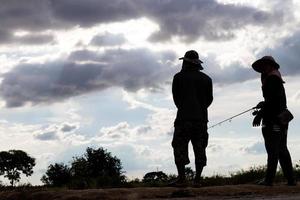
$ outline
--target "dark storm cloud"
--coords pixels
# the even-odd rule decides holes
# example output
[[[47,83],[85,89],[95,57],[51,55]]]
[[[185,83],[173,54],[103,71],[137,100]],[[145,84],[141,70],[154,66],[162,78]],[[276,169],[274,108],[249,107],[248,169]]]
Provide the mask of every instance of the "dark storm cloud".
[[[159,0],[132,0],[134,1],[119,0],[115,1],[95,0],[82,1],[78,0],[52,0],[53,11],[58,19],[65,22],[85,27],[96,25],[94,24],[122,21],[146,16],[159,24],[160,30],[150,37],[152,41],[160,41],[169,40],[171,36],[179,36],[186,41],[190,42],[200,37],[210,40],[231,39],[234,35],[234,31],[248,25],[262,25],[264,26],[278,24],[282,22],[284,13],[280,12],[271,13],[262,11],[252,7],[229,4],[224,5],[213,0],[188,0],[184,1],[180,0],[167,0],[163,1]]]
[[[12,37],[10,33],[5,30],[1,29],[0,30],[0,45],[2,43],[6,43],[6,42],[11,40]]]
[[[136,1],[120,0],[112,0],[114,1],[101,0],[51,0],[51,4],[55,17],[65,23],[76,25],[79,25],[83,27],[88,27],[92,26],[96,24],[113,22],[122,21],[139,17],[141,17],[141,14],[138,14],[138,10],[136,6]]]
[[[230,4],[225,5],[212,0],[188,0],[184,1],[180,0],[172,1],[165,1],[155,0],[151,1],[143,0],[143,5],[144,13],[159,24],[161,29],[158,32],[151,36],[152,41],[159,41],[168,40],[170,36],[180,36],[185,41],[190,42],[200,37],[202,37],[207,40],[224,40],[234,38],[234,31],[249,25],[268,26],[282,22],[283,17],[281,13],[270,13],[262,11],[252,7]]]
[[[33,105],[41,103],[50,103],[97,90],[101,90],[115,86],[123,88],[129,91],[135,91],[142,88],[158,88],[174,74],[174,69],[169,61],[174,60],[175,55],[171,52],[161,52],[155,53],[146,49],[124,50],[119,49],[117,50],[110,50],[103,53],[99,53],[86,50],[73,52],[66,61],[59,60],[54,62],[50,62],[42,64],[20,64],[7,73],[3,75],[3,80],[0,89],[1,95],[6,102],[6,106],[11,107],[17,107],[29,103]]]
[[[77,64],[72,62],[62,61],[56,61],[43,64],[21,64],[17,66],[11,71],[9,73],[5,74],[0,89],[1,94],[6,101],[7,107],[14,107],[21,106],[27,102],[34,104],[45,102],[51,102],[88,92],[97,88],[99,89],[108,87],[103,82],[95,83],[98,75],[101,75],[103,66],[96,64]]]
[[[21,37],[14,37],[12,41],[10,42],[14,43],[28,45],[32,45],[45,44],[50,43],[55,41],[55,39],[53,35],[49,34],[29,34]]]
[[[53,12],[50,0],[28,0],[24,1],[14,0],[1,0],[0,13],[0,27],[4,30],[0,31],[1,34],[0,39],[0,44],[28,44],[42,44],[49,43],[53,36],[45,34],[38,34],[41,32],[49,30],[65,29],[70,27],[71,25],[66,24],[56,19],[56,18],[53,14]],[[14,36],[14,33],[18,31],[30,31],[29,35],[19,38]],[[3,33],[5,33],[3,37]]]
[[[22,29],[29,30],[39,30],[48,29],[51,25],[53,21],[51,13],[51,8],[49,10],[50,2],[46,0],[28,0],[24,1],[14,0],[1,0],[0,13],[0,19],[1,27],[4,27],[9,30],[18,30]]]
[[[77,61],[86,61],[101,62],[104,68],[102,76],[106,81],[109,85],[122,87],[130,91],[135,91],[142,88],[159,88],[162,83],[167,80],[168,77],[171,77],[174,72],[174,68],[171,68],[172,64],[167,61],[173,61],[176,57],[173,52],[161,52],[155,53],[149,50],[145,49],[135,49],[129,50],[117,49],[115,50],[108,50],[103,54],[99,54],[96,52],[86,50],[78,51],[73,52],[70,56],[71,59]]]
[[[2,0],[0,10],[0,23],[1,27],[5,27],[5,32],[12,34],[17,30],[39,31],[46,30],[66,29],[77,26],[84,27],[91,27],[97,24],[102,24],[146,17],[156,22],[160,26],[160,30],[152,35],[150,39],[153,41],[163,41],[168,40],[174,36],[178,36],[186,42],[190,42],[201,37],[207,40],[222,40],[234,37],[235,31],[248,25],[269,26],[279,25],[284,21],[286,13],[290,13],[288,9],[284,9],[285,12],[275,9],[272,13],[263,11],[252,7],[239,5],[227,4],[222,4],[212,0],[188,0],[184,1],[180,0],[167,0],[163,1],[159,0],[134,0],[130,1],[126,0],[116,0],[112,1],[100,0],[30,0],[23,1],[15,0]]]
[[[113,34],[109,33],[105,32],[107,33],[97,35],[93,37],[93,38],[90,43],[90,45],[99,46],[112,46],[121,45],[125,43],[126,41],[126,39],[124,35],[122,34]]]
[[[51,29],[54,29],[63,27],[63,24],[58,21],[56,21],[54,17],[50,8],[51,4],[48,0],[28,0],[24,1],[14,0],[2,0],[0,8],[0,25],[2,30],[0,30],[0,44],[28,44],[26,45],[35,44],[43,44],[51,42],[55,38],[49,34],[39,34],[39,32]],[[14,36],[14,33],[21,30],[30,31],[29,35],[18,37]]]
[[[19,36],[13,35],[8,32],[2,31],[0,29],[0,45],[3,44],[14,44],[31,45],[35,45],[46,44],[50,43],[55,42],[55,37],[51,34],[30,33],[22,36]]]

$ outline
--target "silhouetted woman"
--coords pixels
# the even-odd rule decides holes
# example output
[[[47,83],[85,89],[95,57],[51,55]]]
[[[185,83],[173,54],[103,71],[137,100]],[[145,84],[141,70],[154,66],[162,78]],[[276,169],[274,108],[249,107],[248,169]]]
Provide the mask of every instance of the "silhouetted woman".
[[[265,143],[265,147],[268,155],[266,176],[264,180],[259,182],[260,185],[272,186],[276,173],[278,160],[280,164],[284,174],[288,181],[288,185],[292,186],[296,185],[294,177],[291,157],[287,145],[287,141],[288,123],[293,118],[291,114],[287,109],[286,96],[284,86],[283,87],[284,82],[278,69],[280,68],[279,64],[270,56],[265,56],[251,64],[253,68],[257,72],[261,73],[262,89],[264,101],[259,103],[256,107],[260,109],[253,121],[253,126],[260,126],[262,119],[262,131]]]

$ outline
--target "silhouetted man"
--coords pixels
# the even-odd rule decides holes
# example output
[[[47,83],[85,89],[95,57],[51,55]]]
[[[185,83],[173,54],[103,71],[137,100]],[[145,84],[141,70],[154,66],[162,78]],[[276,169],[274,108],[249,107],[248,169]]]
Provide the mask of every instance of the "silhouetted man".
[[[257,72],[261,73],[262,89],[264,101],[259,103],[257,106],[260,110],[257,114],[253,121],[253,126],[260,126],[262,119],[262,131],[265,143],[265,147],[268,155],[267,164],[267,169],[265,179],[258,183],[261,185],[272,186],[274,178],[276,173],[278,161],[278,159],[284,174],[288,181],[288,185],[296,185],[293,172],[291,157],[287,147],[287,138],[288,122],[293,118],[287,109],[287,106],[285,90],[283,84],[284,82],[278,69],[280,68],[279,64],[270,56],[265,56],[251,64],[253,68]]]
[[[206,149],[208,142],[207,124],[208,120],[208,116],[207,109],[212,102],[213,98],[212,89],[212,81],[210,77],[200,71],[203,70],[202,63],[196,51],[192,50],[185,53],[184,57],[180,58],[183,62],[181,71],[174,76],[172,87],[173,99],[175,104],[178,109],[176,118],[174,124],[175,129],[172,144],[174,152],[175,162],[178,172],[178,178],[174,185],[179,184],[183,184],[185,181],[185,165],[189,164],[190,162],[188,155],[188,144],[191,140],[194,149],[196,170],[195,183],[199,183],[203,167],[206,166]]]

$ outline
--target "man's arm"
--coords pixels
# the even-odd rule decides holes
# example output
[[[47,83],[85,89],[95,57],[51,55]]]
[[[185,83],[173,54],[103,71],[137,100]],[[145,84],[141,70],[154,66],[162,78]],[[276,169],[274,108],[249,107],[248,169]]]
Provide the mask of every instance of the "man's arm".
[[[173,79],[172,86],[172,90],[173,100],[177,108],[179,108],[180,104],[179,98],[180,98],[179,82],[178,77],[176,77],[176,74]]]
[[[209,83],[207,89],[207,102],[206,107],[208,108],[211,104],[213,101],[213,88],[212,81],[209,77]]]

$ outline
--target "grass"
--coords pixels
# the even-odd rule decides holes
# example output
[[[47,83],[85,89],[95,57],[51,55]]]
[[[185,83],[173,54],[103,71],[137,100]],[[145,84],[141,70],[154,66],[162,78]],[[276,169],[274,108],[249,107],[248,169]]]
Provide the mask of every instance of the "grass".
[[[229,185],[248,184],[252,184],[264,178],[266,170],[266,166],[258,166],[256,167],[249,167],[251,168],[245,170],[243,169],[231,174],[228,176],[220,175],[216,175],[208,177],[203,177],[202,182],[201,181],[202,186],[218,186]],[[172,175],[168,175],[169,179],[165,181],[154,181],[149,183],[145,183],[141,180],[137,179],[127,182],[127,186],[130,187],[160,187],[165,186],[176,177],[173,173]],[[281,182],[286,181],[284,177],[283,173],[281,169],[279,169],[276,174],[275,180],[273,181],[277,182]],[[296,165],[294,168],[295,177],[300,180],[300,165]],[[189,180],[190,182],[193,180]]]

